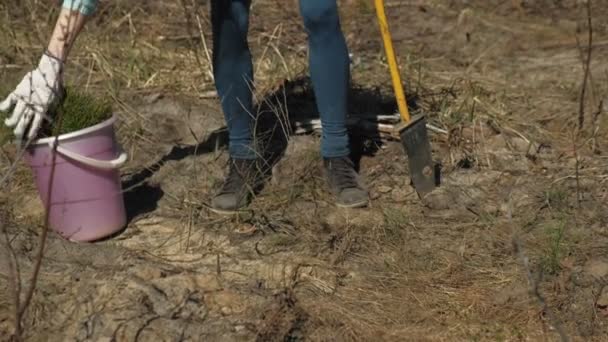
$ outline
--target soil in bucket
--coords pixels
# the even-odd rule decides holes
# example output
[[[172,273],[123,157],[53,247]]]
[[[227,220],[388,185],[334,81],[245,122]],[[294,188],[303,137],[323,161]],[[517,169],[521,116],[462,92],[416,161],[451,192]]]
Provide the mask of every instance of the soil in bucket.
[[[32,170],[38,191],[43,204],[49,211],[49,224],[51,228],[67,239],[74,241],[92,241],[106,237],[123,228],[126,223],[126,217],[118,169],[126,159],[126,155],[120,151],[114,133],[114,123],[116,119],[112,112],[110,101],[68,88],[60,101],[47,112],[54,122],[44,122],[37,139],[28,148],[25,158]]]

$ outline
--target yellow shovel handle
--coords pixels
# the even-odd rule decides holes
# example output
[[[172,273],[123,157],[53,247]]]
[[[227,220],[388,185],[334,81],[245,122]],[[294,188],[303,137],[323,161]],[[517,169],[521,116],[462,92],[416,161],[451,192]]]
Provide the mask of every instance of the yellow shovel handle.
[[[383,40],[392,80],[394,90],[400,114],[403,120],[407,124],[410,120],[410,115],[408,110],[404,92],[400,77],[399,69],[397,63],[390,33],[384,7],[384,0],[375,0],[375,7]]]

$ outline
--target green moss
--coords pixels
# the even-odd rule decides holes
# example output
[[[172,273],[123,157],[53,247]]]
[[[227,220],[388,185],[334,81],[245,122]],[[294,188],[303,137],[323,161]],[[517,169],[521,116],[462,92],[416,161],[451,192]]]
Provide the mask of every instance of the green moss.
[[[38,136],[40,138],[64,134],[80,130],[100,123],[108,119],[112,116],[112,108],[110,99],[103,97],[97,97],[83,91],[79,91],[72,87],[67,87],[63,101],[59,101],[49,109],[48,115],[54,119],[52,123],[45,121]],[[13,134],[12,129],[5,126],[3,121],[10,113],[0,112],[0,147],[13,139]],[[0,98],[4,98],[4,94],[0,93]]]

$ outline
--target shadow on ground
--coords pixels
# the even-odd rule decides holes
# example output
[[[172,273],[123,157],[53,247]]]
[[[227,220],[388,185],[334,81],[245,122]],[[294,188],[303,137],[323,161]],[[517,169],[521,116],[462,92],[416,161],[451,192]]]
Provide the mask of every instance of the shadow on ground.
[[[160,186],[152,186],[147,181],[169,161],[177,161],[182,160],[189,156],[201,155],[213,152],[227,145],[228,141],[227,131],[223,128],[210,134],[206,140],[197,145],[181,146],[175,146],[164,156],[153,164],[142,169],[138,172],[129,176],[122,184],[127,214],[127,220],[129,224],[135,217],[154,211],[157,207],[158,201],[163,197],[164,193]]]
[[[264,160],[262,172],[268,177],[272,177],[272,169],[284,156],[290,137],[296,129],[296,123],[320,119],[310,78],[302,77],[291,81],[286,81],[280,88],[266,96],[258,102],[253,130],[255,134],[254,141]],[[206,140],[197,145],[175,146],[164,157],[134,174],[129,175],[123,182],[124,195],[129,223],[136,217],[156,210],[158,201],[163,197],[164,193],[160,187],[150,185],[147,181],[169,161],[178,161],[193,155],[201,155],[217,151],[228,146],[228,133],[225,127],[211,133]],[[379,89],[370,89],[352,86],[349,99],[349,118],[365,118],[370,120],[379,115],[390,115],[396,112],[395,98],[382,94]],[[378,130],[354,126],[349,128],[351,156],[358,170],[360,159],[364,156],[373,156],[383,144]],[[416,109],[416,98],[408,99],[410,107]]]
[[[266,144],[270,159],[277,158],[276,151],[272,151],[276,143],[280,147],[286,143],[285,138],[284,130],[292,134],[297,128],[296,123],[308,122],[320,118],[310,77],[301,77],[291,81],[287,81],[278,89],[264,98],[260,103],[258,110],[258,115],[262,120],[262,129],[258,133],[259,137],[266,137]],[[364,119],[375,122],[380,115],[391,115],[397,113],[397,105],[394,97],[384,94],[380,89],[356,86],[351,86],[349,97],[349,119]],[[373,156],[383,144],[380,132],[372,127],[349,126],[349,137],[351,153],[351,158],[358,167],[361,156]],[[418,109],[418,97],[414,95],[407,98],[408,106],[412,111]]]

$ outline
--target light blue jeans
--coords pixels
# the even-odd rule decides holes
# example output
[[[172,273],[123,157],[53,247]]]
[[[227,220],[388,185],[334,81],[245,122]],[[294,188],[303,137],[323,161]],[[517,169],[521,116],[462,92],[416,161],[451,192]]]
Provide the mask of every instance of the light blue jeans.
[[[348,52],[344,36],[341,30],[336,0],[300,0],[300,11],[309,37],[309,66],[318,108],[323,125],[321,151],[323,157],[341,157],[349,154],[349,144],[345,122],[347,110],[347,96],[350,76]],[[212,0],[213,52],[213,60],[216,85],[229,131],[229,150],[232,158],[253,159],[257,154],[252,145],[252,98],[251,87],[253,80],[253,72],[251,56],[247,42],[250,0]],[[92,15],[98,4],[98,0],[63,0],[63,7],[78,10],[87,15]]]
[[[318,109],[321,116],[322,128],[321,155],[326,158],[347,156],[350,152],[346,126],[347,102],[350,75],[348,50],[341,28],[336,0],[300,0],[300,11],[308,34],[309,50],[309,67]],[[252,145],[252,126],[253,120],[252,95],[253,71],[251,54],[247,42],[247,37],[249,22],[249,12],[251,0],[212,0],[213,48],[213,63],[215,80],[229,132],[229,151],[232,158],[245,159],[254,159],[258,154]]]

